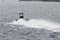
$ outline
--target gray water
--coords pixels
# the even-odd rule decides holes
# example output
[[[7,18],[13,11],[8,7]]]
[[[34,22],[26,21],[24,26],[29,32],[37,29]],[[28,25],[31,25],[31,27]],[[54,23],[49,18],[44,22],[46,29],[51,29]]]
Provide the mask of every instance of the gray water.
[[[1,17],[0,21],[3,21],[4,19],[4,23],[6,21],[10,21],[14,20],[18,18],[18,13],[23,12],[24,13],[24,17],[28,19],[34,18],[37,19],[44,19],[49,20],[53,22],[59,22],[60,24],[60,16],[59,18],[60,14],[60,3],[58,2],[22,2],[22,1],[18,3],[13,4],[15,3],[10,3],[12,4],[8,3],[10,4],[5,3],[7,4],[2,4],[2,6],[0,8],[0,15],[1,13],[0,17],[1,15],[0,19]]]
[[[6,22],[10,22],[13,21],[13,20],[18,19],[19,16],[18,16],[18,13],[23,12],[24,13],[24,16],[25,18],[30,19],[34,18],[34,19],[46,19],[46,20],[52,21],[52,22],[57,22],[57,23],[60,23],[60,17],[59,16],[60,16],[60,3],[59,2],[32,2],[30,1],[30,2],[23,2],[22,1],[18,3],[18,2],[16,2],[14,1],[14,3],[13,2],[11,3],[11,2],[9,3],[9,2],[4,2],[2,3],[2,2],[0,2],[1,4],[0,4],[0,40],[54,40],[55,39],[55,40],[60,40],[60,33],[55,33],[49,30],[46,30],[46,29],[27,28],[23,26],[18,26],[18,25],[17,26],[16,25],[4,25]],[[52,35],[53,37],[52,39],[50,35]],[[14,26],[13,28],[12,26]],[[20,28],[19,27],[20,27]],[[54,36],[55,36],[55,37]]]

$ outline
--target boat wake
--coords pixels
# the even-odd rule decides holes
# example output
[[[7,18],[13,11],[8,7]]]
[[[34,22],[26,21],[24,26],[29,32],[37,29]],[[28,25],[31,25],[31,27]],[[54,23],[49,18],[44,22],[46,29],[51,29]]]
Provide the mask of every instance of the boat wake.
[[[51,22],[47,20],[41,19],[40,20],[36,19],[31,19],[27,21],[28,20],[23,19],[19,19],[19,20],[7,23],[6,24],[19,25],[24,25],[25,27],[38,28],[43,28],[49,30],[51,30],[55,32],[60,32],[59,29],[60,31],[60,24]]]

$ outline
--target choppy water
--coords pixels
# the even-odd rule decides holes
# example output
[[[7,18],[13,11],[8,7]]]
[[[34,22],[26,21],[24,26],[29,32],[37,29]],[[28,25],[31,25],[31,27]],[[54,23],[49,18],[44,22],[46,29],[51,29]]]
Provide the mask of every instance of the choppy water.
[[[12,22],[14,20],[18,18],[18,13],[23,12],[26,19],[27,18],[27,19],[32,19],[32,18],[35,18],[35,19],[46,19],[46,20],[49,20],[53,22],[59,22],[60,23],[60,3],[59,2],[20,2],[20,3],[13,3],[14,1],[10,4],[9,2],[7,3],[7,2],[0,4],[0,23],[1,25],[0,25],[0,28],[1,30],[0,30],[0,38],[1,40],[20,40],[21,39],[21,40],[54,40],[54,38],[52,38],[50,37],[50,34],[55,35],[56,37],[55,37],[55,40],[60,40],[60,33],[54,34],[53,32],[50,31],[47,31],[47,30],[45,31],[44,29],[43,31],[40,31],[40,29],[39,30],[38,29],[34,29],[34,28],[32,29],[32,28],[30,29],[30,28],[27,28],[25,29],[25,27],[24,28],[21,28],[19,29],[20,26],[19,27],[15,25],[15,26],[14,25],[12,25],[13,27],[11,27],[11,25],[5,25],[5,26],[2,25],[7,22]],[[25,35],[26,32],[28,35]],[[11,30],[9,30],[11,28]],[[22,29],[20,30],[20,29]],[[1,3],[1,2],[0,2]],[[3,23],[3,24],[2,23]],[[16,27],[15,26],[16,26]],[[14,27],[14,28],[13,27]],[[9,30],[9,31],[8,31]],[[28,38],[28,39],[27,39]]]

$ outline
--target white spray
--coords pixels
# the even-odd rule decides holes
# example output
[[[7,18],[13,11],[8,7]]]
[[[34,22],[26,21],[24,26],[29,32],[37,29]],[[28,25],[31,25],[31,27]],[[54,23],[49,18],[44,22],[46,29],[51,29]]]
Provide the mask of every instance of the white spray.
[[[47,20],[41,19],[31,19],[27,21],[28,20],[25,20],[22,16],[20,20],[19,18],[17,21],[10,22],[5,24],[19,25],[24,25],[25,27],[38,28],[43,28],[49,30],[51,30],[55,32],[60,32],[60,24],[51,22]]]

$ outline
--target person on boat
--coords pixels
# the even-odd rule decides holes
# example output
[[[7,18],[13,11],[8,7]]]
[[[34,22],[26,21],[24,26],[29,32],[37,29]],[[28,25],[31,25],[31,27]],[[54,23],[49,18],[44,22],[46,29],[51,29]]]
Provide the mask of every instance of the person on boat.
[[[24,18],[24,13],[19,13],[19,19],[25,19],[23,20],[28,21],[29,19],[28,18]]]
[[[19,13],[19,18],[21,18],[19,19],[24,18],[23,13]]]
[[[24,19],[23,13],[19,13],[19,18],[15,20],[18,21],[20,19]]]

